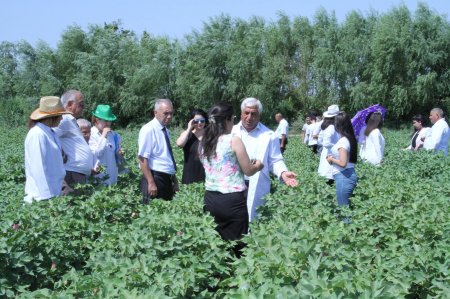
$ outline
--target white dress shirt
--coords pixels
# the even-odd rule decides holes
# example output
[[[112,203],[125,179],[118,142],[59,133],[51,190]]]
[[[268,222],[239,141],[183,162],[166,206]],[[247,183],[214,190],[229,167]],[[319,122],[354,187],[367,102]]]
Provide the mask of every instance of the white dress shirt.
[[[363,161],[366,161],[374,165],[379,165],[384,158],[385,140],[379,129],[372,130],[361,145],[360,152],[360,156]]]
[[[53,131],[47,126],[37,121],[35,126],[29,130],[24,143],[25,151],[25,172],[26,176],[25,189],[26,196],[24,197],[24,201],[30,203],[34,200],[37,201],[49,199],[56,196],[61,195],[61,192],[64,179],[66,173],[64,167],[61,148],[57,139]]]
[[[287,121],[283,118],[284,119],[281,119],[277,128],[275,132],[275,135],[280,139],[281,139],[283,134],[284,134],[287,140],[288,137],[289,125]]]
[[[321,130],[321,139],[322,149],[318,171],[319,175],[325,177],[329,179],[333,178],[332,170],[332,166],[326,159],[327,156],[331,154],[331,148],[336,144],[339,139],[339,134],[335,130],[334,125],[329,125],[325,130]]]
[[[116,149],[116,147],[113,135],[118,133],[114,132],[109,132],[105,138],[94,125],[91,129],[91,136],[89,141],[89,145],[94,155],[98,160],[100,165],[105,166],[105,172],[100,173],[95,176],[99,178],[104,178],[107,173],[108,177],[104,182],[105,185],[112,185],[117,183],[118,173],[118,168],[116,158],[116,152],[120,147]]]
[[[64,165],[66,170],[75,172],[87,175],[91,174],[93,156],[91,150],[85,140],[78,126],[75,118],[69,114],[65,114],[58,127],[53,128],[58,138],[64,152],[67,157],[67,161]]]
[[[246,177],[249,181],[249,185],[247,199],[247,205],[249,216],[249,221],[251,221],[257,217],[256,208],[265,203],[263,196],[269,193],[271,184],[270,171],[280,179],[282,172],[283,172],[288,170],[284,162],[284,160],[280,150],[280,144],[279,139],[275,136],[274,132],[262,124],[260,123],[250,132],[246,131],[241,122],[234,126],[233,125],[232,134],[241,138],[245,146],[250,159],[255,159],[259,160],[264,164],[264,168],[250,177]]]
[[[155,117],[153,120],[143,126],[139,132],[138,145],[138,156],[148,159],[148,165],[151,170],[157,171],[169,174],[175,174],[175,170],[168,146],[167,145],[164,134],[163,129],[164,128]],[[166,133],[170,134],[168,129]]]
[[[450,132],[449,127],[447,123],[444,118],[441,118],[432,126],[427,135],[425,139],[424,148],[430,150],[435,150],[436,153],[443,152],[446,157],[448,154],[448,144],[450,136]]]

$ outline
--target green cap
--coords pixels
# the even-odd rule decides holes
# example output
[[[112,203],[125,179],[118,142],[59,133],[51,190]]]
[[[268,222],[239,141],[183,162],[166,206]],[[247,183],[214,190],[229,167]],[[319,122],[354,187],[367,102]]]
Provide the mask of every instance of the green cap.
[[[118,118],[112,113],[111,108],[109,105],[105,105],[99,104],[96,109],[92,113],[95,117],[108,121],[114,121]]]

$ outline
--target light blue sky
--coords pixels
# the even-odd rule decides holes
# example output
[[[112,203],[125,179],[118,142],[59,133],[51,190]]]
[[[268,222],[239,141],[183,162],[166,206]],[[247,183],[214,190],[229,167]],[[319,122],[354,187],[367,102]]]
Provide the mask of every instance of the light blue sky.
[[[413,12],[417,9],[418,0],[394,0],[390,1],[376,0],[331,0],[327,1],[319,0],[213,0],[129,0],[125,1],[111,0],[78,0],[74,1],[54,0],[0,0],[0,41],[18,42],[23,39],[30,42],[34,47],[39,38],[55,48],[64,30],[71,25],[80,25],[86,32],[89,24],[98,24],[109,23],[120,19],[124,28],[134,31],[138,36],[145,30],[155,36],[167,36],[173,38],[181,38],[194,30],[201,30],[203,22],[208,22],[210,17],[214,17],[224,13],[231,16],[247,20],[250,16],[262,16],[269,22],[277,20],[277,12],[281,11],[291,17],[298,16],[304,16],[312,20],[319,7],[325,8],[329,13],[334,11],[339,21],[343,21],[348,13],[353,10],[359,11],[365,15],[373,10],[379,13],[384,13],[403,3]],[[422,2],[427,4],[429,8],[442,15],[450,16],[450,0],[429,0]]]

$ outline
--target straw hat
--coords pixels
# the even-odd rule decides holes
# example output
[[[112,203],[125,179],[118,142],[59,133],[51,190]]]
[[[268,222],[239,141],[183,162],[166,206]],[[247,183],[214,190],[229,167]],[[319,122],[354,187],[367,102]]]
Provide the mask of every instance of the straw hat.
[[[95,117],[108,121],[114,121],[118,118],[112,113],[111,107],[108,105],[103,105],[101,104],[96,107],[96,109],[92,113]]]
[[[323,113],[323,117],[328,118],[334,117],[335,116],[339,113],[339,109],[338,105],[332,105],[328,107],[328,110]]]
[[[31,113],[30,118],[32,120],[39,120],[51,117],[67,114],[71,114],[70,112],[65,110],[63,106],[59,97],[53,96],[45,96],[40,99],[40,103],[39,108],[38,108]]]

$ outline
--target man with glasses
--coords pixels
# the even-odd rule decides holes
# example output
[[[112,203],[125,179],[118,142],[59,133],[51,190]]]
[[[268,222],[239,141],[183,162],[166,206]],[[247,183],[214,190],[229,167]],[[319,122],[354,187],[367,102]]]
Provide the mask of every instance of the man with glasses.
[[[59,125],[53,129],[60,142],[63,152],[63,156],[66,173],[65,181],[72,189],[76,183],[86,183],[88,177],[90,176],[92,168],[93,155],[89,146],[86,142],[78,126],[76,118],[82,117],[81,116],[85,107],[84,96],[79,90],[68,90],[61,96],[61,101],[66,111],[72,112],[69,114],[65,114]]]
[[[256,211],[259,206],[264,204],[263,196],[270,192],[271,180],[270,171],[287,185],[291,187],[297,186],[296,173],[287,170],[283,157],[280,151],[280,141],[273,131],[269,129],[260,122],[260,115],[263,109],[261,102],[255,98],[245,98],[241,105],[241,118],[239,123],[233,127],[232,134],[240,137],[244,144],[250,159],[259,160],[266,166],[260,171],[250,177],[245,177],[246,184],[248,184],[247,205],[249,216],[249,222],[257,217]]]
[[[166,200],[172,200],[174,193],[178,191],[178,182],[175,175],[176,171],[176,166],[170,142],[169,132],[166,127],[172,121],[173,113],[173,106],[171,101],[167,99],[159,99],[155,102],[154,111],[154,118],[142,127],[139,133],[138,145],[139,147],[138,151],[139,163],[143,176],[141,182],[141,190],[143,193],[143,203],[147,205],[151,199],[160,198]]]

